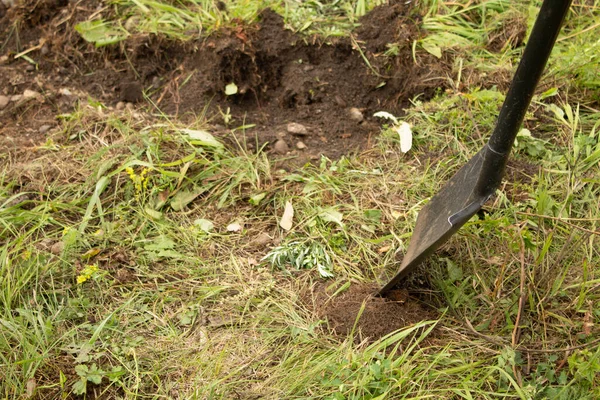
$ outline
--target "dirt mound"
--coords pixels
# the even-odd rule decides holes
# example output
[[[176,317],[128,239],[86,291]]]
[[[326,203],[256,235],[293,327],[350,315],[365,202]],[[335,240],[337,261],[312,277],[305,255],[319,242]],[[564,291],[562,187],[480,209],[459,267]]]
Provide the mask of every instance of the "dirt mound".
[[[300,163],[324,155],[335,158],[370,146],[372,137],[379,133],[380,121],[373,120],[372,113],[384,110],[400,116],[412,97],[419,95],[427,98],[444,85],[444,66],[426,53],[418,53],[413,60],[411,44],[422,35],[418,26],[419,17],[410,5],[399,2],[379,7],[361,19],[361,25],[351,37],[329,41],[302,37],[284,28],[283,18],[270,9],[264,10],[255,24],[241,24],[215,33],[209,37],[185,43],[167,39],[159,35],[133,35],[116,45],[98,48],[84,41],[75,31],[75,25],[91,16],[109,12],[93,1],[83,4],[57,0],[26,1],[8,10],[0,18],[0,33],[7,38],[0,51],[5,54],[0,66],[0,94],[10,98],[30,89],[40,93],[42,101],[24,108],[15,106],[13,100],[0,114],[0,121],[16,132],[28,121],[36,121],[35,115],[43,115],[46,124],[51,115],[66,111],[59,102],[73,103],[73,98],[64,99],[56,93],[81,93],[78,99],[86,99],[88,95],[113,108],[120,102],[136,103],[135,107],[155,111],[154,106],[179,119],[196,119],[198,114],[207,116],[217,134],[228,140],[232,129],[244,125],[245,144],[249,150],[264,148],[279,156],[296,157]],[[42,141],[44,134],[36,135],[41,124],[24,127],[32,137],[30,141]],[[225,94],[225,87],[237,87],[236,94]]]
[[[387,298],[373,296],[378,288],[372,285],[358,284],[353,284],[348,290],[340,295],[331,299],[325,292],[325,286],[318,286],[313,294],[315,301],[317,314],[328,321],[329,325],[337,334],[344,335],[350,334],[353,330],[358,340],[367,339],[374,341],[399,329],[427,320],[436,319],[436,312],[426,306],[403,289],[393,290]],[[358,317],[364,302],[364,309],[359,319]]]

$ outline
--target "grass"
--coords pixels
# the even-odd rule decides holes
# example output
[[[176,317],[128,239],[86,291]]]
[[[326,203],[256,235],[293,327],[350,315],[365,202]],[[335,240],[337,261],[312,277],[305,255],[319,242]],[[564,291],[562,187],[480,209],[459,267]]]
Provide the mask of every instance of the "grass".
[[[600,272],[600,213],[598,76],[597,25],[600,3],[576,1],[526,121],[517,143],[510,178],[493,202],[445,245],[410,283],[429,292],[440,319],[415,324],[369,344],[333,334],[308,299],[315,283],[324,282],[339,292],[351,285],[378,282],[380,274],[394,269],[396,253],[404,253],[420,206],[486,141],[503,98],[500,88],[478,86],[475,76],[513,68],[521,50],[506,46],[496,53],[485,48],[486,38],[505,21],[531,20],[536,3],[522,3],[514,9],[506,1],[492,0],[468,3],[429,1],[420,5],[429,35],[416,45],[433,52],[450,53],[463,64],[456,64],[454,88],[427,102],[416,100],[403,118],[413,125],[414,146],[406,155],[400,155],[397,133],[384,129],[372,153],[334,161],[326,159],[293,172],[279,171],[264,153],[251,154],[238,147],[224,146],[203,118],[187,123],[145,113],[137,118],[130,112],[112,113],[94,103],[81,105],[72,113],[61,116],[61,131],[26,161],[2,156],[0,183],[0,395],[5,398],[58,398],[81,395],[110,398],[312,398],[335,399],[433,398],[470,399],[592,399],[600,397],[600,348],[597,337]],[[212,2],[163,2],[140,0],[109,3],[117,10],[111,23],[133,32],[161,33],[181,39],[214,31],[239,19],[253,20],[261,8],[273,6],[293,29],[311,34],[344,35],[375,2],[228,2],[224,12]],[[278,227],[288,201],[294,208],[293,225],[289,233]],[[334,277],[325,280],[318,271],[319,263]]]

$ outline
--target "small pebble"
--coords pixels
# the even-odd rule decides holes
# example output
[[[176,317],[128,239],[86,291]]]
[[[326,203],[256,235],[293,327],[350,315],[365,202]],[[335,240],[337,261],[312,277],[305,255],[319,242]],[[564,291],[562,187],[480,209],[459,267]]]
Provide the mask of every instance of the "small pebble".
[[[276,141],[274,145],[274,151],[277,153],[282,154],[282,155],[287,153],[289,149],[288,145],[284,140],[280,139]]]
[[[125,108],[130,111],[133,111],[134,109],[134,105],[131,103],[126,103]]]
[[[305,147],[307,147],[305,143],[301,141],[298,141],[296,144],[296,148],[302,150],[307,148]]]
[[[41,95],[37,92],[32,90],[26,89],[23,93],[23,98],[27,99],[30,98],[38,97]]]
[[[308,135],[308,131],[306,127],[304,125],[297,123],[292,122],[287,125],[287,130],[289,133],[301,136],[305,136]]]
[[[123,110],[125,107],[125,103],[123,101],[119,101],[116,105],[116,109],[119,110]]]
[[[351,119],[356,121],[359,122],[363,121],[364,117],[362,112],[357,108],[355,107],[353,107],[348,110],[348,114],[350,118]]]
[[[40,50],[41,55],[44,56],[48,55],[50,51],[49,46],[46,44],[44,44]]]
[[[9,57],[6,55],[2,55],[4,56],[0,56],[0,65],[3,64],[4,64],[8,63]]]
[[[0,95],[0,110],[6,107],[10,101],[10,99],[8,96]]]
[[[60,241],[51,246],[50,251],[52,254],[59,255],[61,254],[65,246],[64,242]]]
[[[51,128],[51,125],[43,125],[38,129],[39,133],[44,134],[48,132]]]
[[[68,89],[66,88],[62,88],[58,90],[61,95],[68,96],[72,96],[72,92]]]
[[[23,95],[19,94],[15,95],[12,95],[10,99],[13,102],[19,102],[23,97]]]

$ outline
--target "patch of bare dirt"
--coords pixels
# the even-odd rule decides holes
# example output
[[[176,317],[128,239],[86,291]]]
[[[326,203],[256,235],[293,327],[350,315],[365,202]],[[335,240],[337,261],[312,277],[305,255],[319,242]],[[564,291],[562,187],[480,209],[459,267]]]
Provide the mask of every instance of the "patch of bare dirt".
[[[399,329],[410,326],[416,323],[438,318],[436,311],[423,303],[404,289],[392,290],[386,298],[374,296],[379,288],[372,285],[354,283],[346,292],[331,299],[325,291],[325,286],[317,286],[312,294],[315,300],[317,314],[328,321],[330,327],[339,335],[348,335],[354,330],[357,340],[367,339],[372,342]],[[364,309],[360,314],[363,303]]]
[[[423,34],[419,29],[419,16],[408,3],[394,2],[377,8],[361,19],[361,25],[351,37],[326,42],[317,38],[305,38],[285,29],[281,16],[267,8],[255,24],[242,24],[216,33],[206,38],[184,43],[153,35],[133,35],[117,45],[98,49],[83,40],[74,30],[75,25],[91,16],[108,17],[111,10],[100,8],[98,2],[71,2],[64,0],[25,0],[15,7],[0,11],[0,33],[6,38],[0,47],[0,94],[7,102],[0,111],[0,146],[8,149],[42,143],[56,123],[55,116],[71,110],[77,101],[87,101],[88,95],[110,107],[121,108],[128,103],[139,109],[155,110],[148,100],[173,117],[188,121],[205,112],[216,132],[227,140],[232,129],[241,125],[252,126],[244,131],[246,146],[251,150],[266,149],[278,157],[287,156],[302,162],[325,155],[332,158],[370,147],[380,128],[380,121],[373,120],[372,113],[383,110],[401,116],[410,99],[418,95],[428,98],[445,85],[445,65],[426,53],[418,53],[415,63],[410,45]],[[226,96],[224,88],[233,82],[238,88],[237,94]],[[25,91],[37,93],[25,104],[18,101]],[[384,55],[392,43],[395,55]]]

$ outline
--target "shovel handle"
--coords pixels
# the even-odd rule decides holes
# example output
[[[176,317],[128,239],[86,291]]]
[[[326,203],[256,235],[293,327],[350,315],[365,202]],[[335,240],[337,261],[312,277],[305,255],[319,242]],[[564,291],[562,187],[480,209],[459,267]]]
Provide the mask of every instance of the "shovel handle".
[[[535,91],[560,30],[561,25],[570,7],[571,0],[545,0],[541,8],[509,90],[502,107],[497,124],[488,143],[489,148],[495,153],[503,154],[507,159],[524,117]]]

